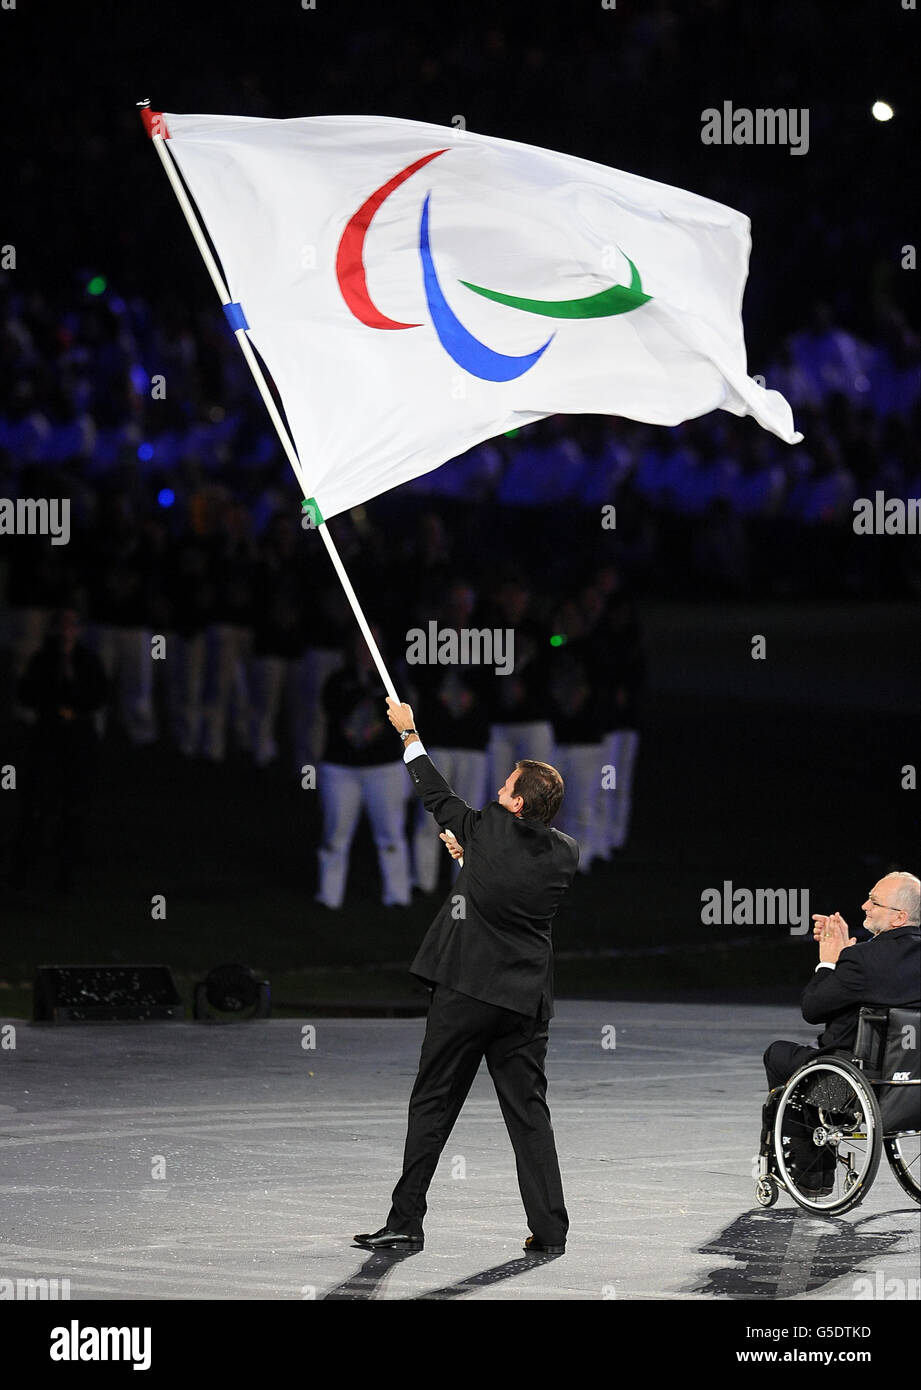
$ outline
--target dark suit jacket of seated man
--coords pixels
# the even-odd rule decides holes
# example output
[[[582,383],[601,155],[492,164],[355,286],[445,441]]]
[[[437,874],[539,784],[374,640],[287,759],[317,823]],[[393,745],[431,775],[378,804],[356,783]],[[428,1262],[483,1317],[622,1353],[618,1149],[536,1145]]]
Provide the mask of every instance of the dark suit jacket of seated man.
[[[868,940],[856,942],[840,914],[814,914],[814,935],[820,950],[820,960],[802,995],[802,1014],[807,1023],[826,1025],[818,1039],[819,1049],[852,1052],[856,1038],[861,1005],[921,1008],[921,928],[919,924],[919,881],[914,875],[900,871],[888,874],[875,885],[864,904],[864,926],[871,935]],[[769,1046],[763,1057],[770,1089],[783,1084],[801,1066],[816,1055],[816,1048],[779,1040]]]
[[[546,1095],[544,1065],[553,1000],[552,923],[561,898],[573,880],[580,859],[577,842],[540,819],[558,810],[563,780],[548,764],[524,762],[537,776],[540,794],[533,807],[513,790],[523,771],[516,767],[495,800],[479,811],[458,798],[427,756],[414,727],[411,707],[388,700],[390,722],[406,735],[404,755],[415,789],[444,832],[452,831],[463,850],[463,867],[412,962],[411,971],[433,988],[419,1070],[411,1098],[403,1168],[385,1228],[356,1240],[373,1248],[396,1245],[395,1235],[415,1249],[421,1244],[427,1193],[438,1159],[485,1056],[515,1153],[520,1189],[532,1237],[526,1249],[563,1249],[568,1223]]]

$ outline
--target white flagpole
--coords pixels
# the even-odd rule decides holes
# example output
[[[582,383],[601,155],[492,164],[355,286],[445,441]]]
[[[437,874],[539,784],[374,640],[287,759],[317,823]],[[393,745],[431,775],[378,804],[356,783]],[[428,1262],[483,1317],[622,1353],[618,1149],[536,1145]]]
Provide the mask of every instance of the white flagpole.
[[[166,150],[166,141],[151,123],[148,127],[149,134],[205,263],[221,302],[225,307],[232,303],[228,290],[202,231],[194,209],[177,172],[171,157]],[[277,408],[243,326],[234,328],[234,335],[246,360],[308,505],[318,506],[309,494],[296,450]],[[320,517],[316,527],[322,538],[387,692],[396,701],[400,700],[325,521]],[[140,109],[150,109],[149,99],[136,103]]]

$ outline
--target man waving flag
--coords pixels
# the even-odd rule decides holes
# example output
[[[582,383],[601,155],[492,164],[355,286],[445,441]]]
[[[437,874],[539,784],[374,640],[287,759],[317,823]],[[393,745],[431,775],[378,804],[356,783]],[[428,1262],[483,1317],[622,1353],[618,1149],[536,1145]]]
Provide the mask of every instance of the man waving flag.
[[[581,159],[502,139],[399,119],[349,116],[281,120],[145,112],[149,133],[165,137],[221,261],[229,294],[228,316],[260,352],[280,395],[308,491],[324,520],[444,463],[485,439],[553,413],[605,413],[669,426],[718,408],[749,415],[788,443],[799,441],[787,401],[747,376],[741,308],[750,248],[749,220],[743,213],[691,193]]]

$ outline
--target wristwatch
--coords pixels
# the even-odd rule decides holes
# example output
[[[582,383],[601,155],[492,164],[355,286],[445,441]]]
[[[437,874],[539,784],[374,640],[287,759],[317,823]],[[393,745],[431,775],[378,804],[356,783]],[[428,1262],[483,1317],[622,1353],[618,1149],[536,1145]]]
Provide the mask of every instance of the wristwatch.
[[[406,739],[411,735],[418,733],[415,729],[408,729],[406,730],[400,731],[400,735],[401,741],[405,743]]]

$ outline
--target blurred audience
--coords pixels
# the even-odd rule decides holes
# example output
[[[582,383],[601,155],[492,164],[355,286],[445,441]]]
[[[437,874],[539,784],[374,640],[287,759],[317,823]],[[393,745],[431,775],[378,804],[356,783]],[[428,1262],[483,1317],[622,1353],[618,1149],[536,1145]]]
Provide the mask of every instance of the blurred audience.
[[[15,886],[27,886],[40,865],[44,850],[50,849],[53,862],[53,884],[59,891],[70,891],[84,856],[84,823],[92,791],[96,757],[97,737],[94,719],[107,699],[107,682],[101,661],[80,639],[80,619],[75,609],[63,607],[52,615],[46,636],[39,650],[32,655],[20,680],[17,692],[19,703],[34,716],[21,769],[19,822],[14,844],[11,879]]]

